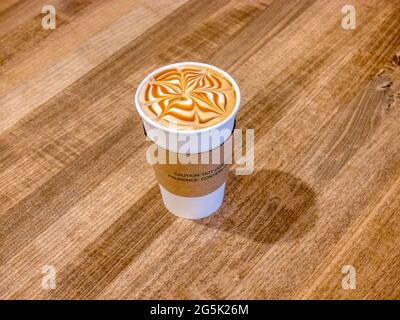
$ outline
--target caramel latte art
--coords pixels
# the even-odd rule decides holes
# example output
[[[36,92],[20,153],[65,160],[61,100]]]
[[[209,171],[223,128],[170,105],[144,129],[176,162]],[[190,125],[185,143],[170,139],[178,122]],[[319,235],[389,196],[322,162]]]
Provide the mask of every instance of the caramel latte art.
[[[231,82],[223,75],[219,72],[211,68],[187,65],[188,66],[175,67],[162,71],[150,78],[144,86],[140,94],[141,107],[148,116],[163,126],[172,127],[179,130],[196,130],[212,126],[226,119],[232,112],[235,106],[237,97],[235,90]]]

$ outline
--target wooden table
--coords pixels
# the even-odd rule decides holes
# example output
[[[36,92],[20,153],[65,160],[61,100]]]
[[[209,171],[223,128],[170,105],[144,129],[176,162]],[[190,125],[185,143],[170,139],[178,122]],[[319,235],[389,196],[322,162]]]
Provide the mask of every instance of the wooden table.
[[[0,297],[37,299],[82,298],[131,299],[160,298],[262,298],[400,298],[400,0],[194,1],[181,0],[135,1],[27,1],[5,0],[0,6]],[[231,175],[224,205],[216,215],[200,221],[182,220],[171,215],[163,206],[152,168],[145,160],[146,143],[140,119],[133,106],[134,90],[145,75],[159,66],[179,61],[201,61],[224,68],[238,80],[243,96],[237,128],[255,128],[255,172],[248,176]],[[56,7],[56,29],[43,29],[41,9],[47,3]],[[342,6],[353,4],[356,10],[356,29],[342,29]],[[355,271],[356,289],[349,289],[345,284]],[[56,275],[56,286],[53,290],[47,277]]]

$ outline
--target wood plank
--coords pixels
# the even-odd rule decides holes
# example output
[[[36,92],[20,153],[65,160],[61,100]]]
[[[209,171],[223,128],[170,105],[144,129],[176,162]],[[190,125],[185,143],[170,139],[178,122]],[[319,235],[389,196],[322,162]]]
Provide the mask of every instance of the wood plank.
[[[400,109],[400,8],[395,0],[353,0],[357,14],[356,30],[343,30],[340,25],[341,9],[348,1],[299,0],[203,1],[186,0],[138,1],[78,1],[49,1],[57,8],[59,22],[56,30],[43,30],[40,26],[42,1],[5,1],[0,7],[0,298],[11,299],[112,299],[215,299],[315,298],[320,299],[399,299],[399,279],[400,147],[398,142]],[[224,203],[216,215],[198,221],[180,220],[164,209],[152,168],[145,161],[146,147],[141,121],[133,107],[133,95],[138,84],[149,71],[169,63],[192,60],[214,64],[230,72],[240,85],[243,100],[236,127],[255,129],[255,172],[248,176],[236,176],[232,167]],[[57,273],[57,287],[53,291],[41,288],[42,268],[45,264],[55,266]],[[348,291],[341,287],[343,265],[355,266],[357,274],[357,289]]]

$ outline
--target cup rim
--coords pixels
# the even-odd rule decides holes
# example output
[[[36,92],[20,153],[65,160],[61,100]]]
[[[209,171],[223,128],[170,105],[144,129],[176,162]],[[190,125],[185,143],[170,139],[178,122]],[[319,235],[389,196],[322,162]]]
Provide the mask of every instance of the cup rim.
[[[179,62],[177,63],[169,64],[156,69],[150,73],[143,79],[139,85],[136,90],[135,97],[135,106],[137,111],[143,120],[149,122],[150,124],[158,129],[166,131],[170,133],[179,134],[199,134],[217,129],[223,126],[230,121],[235,117],[240,107],[241,96],[239,87],[237,83],[231,75],[225,71],[215,66],[206,63],[194,62]],[[182,66],[191,66],[206,67],[214,70],[220,73],[228,79],[232,84],[235,90],[236,94],[236,102],[234,107],[230,115],[222,121],[209,127],[193,130],[181,130],[167,127],[163,126],[149,117],[140,106],[140,98],[139,100],[140,93],[149,78],[158,73],[170,68],[179,67]]]

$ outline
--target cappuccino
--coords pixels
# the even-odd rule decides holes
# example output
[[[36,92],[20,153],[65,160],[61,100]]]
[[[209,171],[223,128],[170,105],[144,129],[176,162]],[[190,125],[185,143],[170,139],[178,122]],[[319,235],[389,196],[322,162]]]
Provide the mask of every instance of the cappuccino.
[[[141,109],[152,119],[162,125],[179,130],[197,130],[213,126],[226,119],[232,112],[235,106],[237,98],[235,90],[232,83],[223,75],[215,69],[190,65],[184,65],[179,67],[174,67],[161,71],[150,78],[144,86],[140,95]]]

